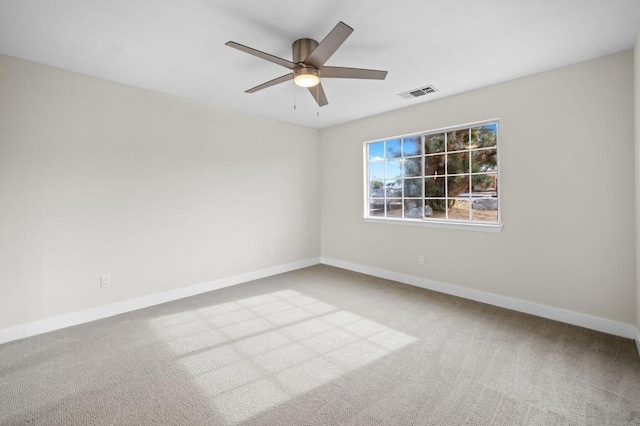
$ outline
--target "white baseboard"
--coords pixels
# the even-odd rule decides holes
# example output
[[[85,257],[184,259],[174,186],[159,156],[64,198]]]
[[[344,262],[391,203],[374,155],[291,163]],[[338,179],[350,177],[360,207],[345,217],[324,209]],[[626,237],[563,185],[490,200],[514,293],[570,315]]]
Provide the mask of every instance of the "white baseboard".
[[[443,283],[423,278],[358,264],[322,257],[321,263],[390,280],[460,297],[509,309],[578,326],[614,335],[636,340],[640,352],[640,335],[633,325],[544,305],[455,285]]]
[[[11,341],[20,339],[24,337],[24,328],[23,324],[18,326],[10,327],[8,328],[0,329],[0,344]]]
[[[498,295],[451,284],[447,284],[414,276],[329,258],[311,258],[300,261],[241,274],[164,292],[59,316],[49,318],[8,328],[0,329],[0,344],[124,313],[239,284],[250,281],[315,265],[321,263],[407,284],[501,307],[583,327],[635,340],[640,355],[640,331],[632,325],[535,303]]]
[[[299,269],[315,265],[320,263],[320,258],[312,258],[232,276],[173,290],[141,297],[81,311],[64,315],[53,317],[8,328],[0,329],[0,344],[15,340],[88,322],[132,311],[223,288]]]

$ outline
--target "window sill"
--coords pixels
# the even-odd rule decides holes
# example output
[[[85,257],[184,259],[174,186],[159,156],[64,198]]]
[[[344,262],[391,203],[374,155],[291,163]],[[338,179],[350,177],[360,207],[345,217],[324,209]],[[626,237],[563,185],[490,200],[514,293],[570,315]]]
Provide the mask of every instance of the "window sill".
[[[385,218],[364,217],[363,220],[366,223],[375,223],[397,225],[442,228],[450,229],[474,231],[498,233],[502,232],[503,225],[499,223],[460,222],[416,219],[416,220]]]

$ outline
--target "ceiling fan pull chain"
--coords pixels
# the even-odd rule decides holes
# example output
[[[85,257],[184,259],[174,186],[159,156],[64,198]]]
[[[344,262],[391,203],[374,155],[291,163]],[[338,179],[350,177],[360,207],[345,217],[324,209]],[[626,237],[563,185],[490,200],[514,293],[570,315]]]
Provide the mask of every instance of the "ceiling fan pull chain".
[[[295,81],[292,85],[293,93],[293,109],[296,110],[296,88]]]

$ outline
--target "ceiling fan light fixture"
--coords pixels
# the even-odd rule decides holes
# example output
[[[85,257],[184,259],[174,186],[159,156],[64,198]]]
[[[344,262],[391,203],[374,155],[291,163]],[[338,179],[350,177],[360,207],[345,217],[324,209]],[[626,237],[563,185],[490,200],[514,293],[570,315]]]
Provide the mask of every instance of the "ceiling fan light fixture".
[[[310,67],[302,67],[293,71],[294,76],[293,79],[295,84],[301,87],[314,87],[320,83],[320,78],[318,70]]]

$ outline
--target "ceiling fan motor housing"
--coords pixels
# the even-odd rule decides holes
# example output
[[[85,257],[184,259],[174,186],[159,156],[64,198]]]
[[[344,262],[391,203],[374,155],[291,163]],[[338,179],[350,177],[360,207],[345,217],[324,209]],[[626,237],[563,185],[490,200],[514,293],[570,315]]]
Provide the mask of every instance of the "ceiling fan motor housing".
[[[303,38],[295,41],[292,45],[292,53],[293,63],[300,64],[304,62],[312,51],[318,46],[318,42],[312,39],[307,38]]]

